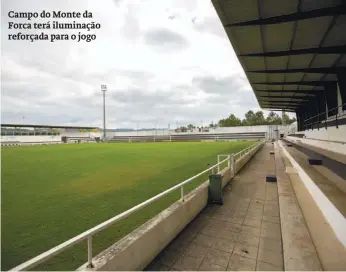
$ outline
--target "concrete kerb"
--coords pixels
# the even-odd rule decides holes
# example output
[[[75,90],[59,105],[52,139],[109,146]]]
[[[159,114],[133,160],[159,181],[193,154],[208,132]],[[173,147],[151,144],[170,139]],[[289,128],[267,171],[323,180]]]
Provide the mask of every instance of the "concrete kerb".
[[[127,271],[142,270],[171,242],[185,227],[189,223],[200,213],[207,204],[208,200],[208,192],[209,180],[205,182],[185,196],[184,202],[178,201],[132,232],[105,250],[93,258],[93,262],[94,268],[88,268],[86,263],[77,269],[79,271],[101,271],[120,270]],[[222,178],[222,187],[224,188],[231,179],[252,157],[263,145],[263,144],[253,149],[237,160],[235,162],[236,173],[232,173],[231,169],[227,167],[220,171]]]

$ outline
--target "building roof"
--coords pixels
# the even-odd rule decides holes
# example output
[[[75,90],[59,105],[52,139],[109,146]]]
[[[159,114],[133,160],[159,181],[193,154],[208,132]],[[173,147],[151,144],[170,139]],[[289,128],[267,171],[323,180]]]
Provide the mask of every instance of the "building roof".
[[[1,124],[1,127],[5,127],[10,128],[10,127],[17,128],[53,128],[59,128],[76,129],[95,129],[98,127],[94,127],[78,126],[64,126],[46,125],[42,125],[24,124]]]
[[[325,84],[336,84],[337,67],[346,67],[346,8],[345,1],[339,0],[212,0],[215,8],[241,64],[254,91],[261,108],[266,108],[293,111],[307,103],[319,92],[324,88]]]

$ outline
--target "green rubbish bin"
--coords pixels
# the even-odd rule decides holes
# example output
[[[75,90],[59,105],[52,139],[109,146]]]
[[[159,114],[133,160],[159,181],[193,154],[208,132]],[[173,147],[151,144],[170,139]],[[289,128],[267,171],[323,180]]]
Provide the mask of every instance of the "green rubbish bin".
[[[222,205],[223,205],[222,188],[222,176],[219,174],[212,174],[210,175],[209,176],[209,203],[216,203]]]

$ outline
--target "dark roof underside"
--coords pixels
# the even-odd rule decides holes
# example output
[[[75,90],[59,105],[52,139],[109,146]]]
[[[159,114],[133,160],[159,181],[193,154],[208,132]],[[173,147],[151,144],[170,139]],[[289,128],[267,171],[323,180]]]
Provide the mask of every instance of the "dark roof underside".
[[[244,69],[261,107],[280,110],[293,111],[309,102],[311,98],[324,88],[324,84],[331,82],[336,82],[336,67],[346,67],[346,7],[342,0],[212,0],[216,10],[241,64]]]

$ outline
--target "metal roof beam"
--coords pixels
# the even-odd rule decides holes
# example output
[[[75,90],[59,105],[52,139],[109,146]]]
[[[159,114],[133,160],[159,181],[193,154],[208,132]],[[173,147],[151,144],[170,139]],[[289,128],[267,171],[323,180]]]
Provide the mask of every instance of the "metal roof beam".
[[[338,69],[337,67],[323,67],[319,68],[310,68],[290,69],[281,69],[261,70],[249,70],[245,72],[254,73],[258,73],[275,74],[280,73],[278,74],[297,73],[312,73],[331,74],[336,74]]]
[[[296,111],[295,107],[294,109],[292,108],[285,108],[279,109],[275,107],[268,106],[264,106],[261,108],[266,109],[271,109],[273,111],[283,111],[283,110],[287,112],[296,112]]]
[[[261,100],[258,102],[262,102],[267,103],[265,102],[272,103],[290,103],[291,100],[285,100],[287,101],[283,100]],[[293,100],[292,102],[301,104],[305,102],[307,102],[310,100],[304,100],[298,99],[300,100]]]
[[[292,106],[296,104],[299,105],[304,104],[302,103],[295,102],[291,103],[288,100],[287,103],[284,101],[261,101],[258,103],[263,104],[272,104],[281,105],[285,105],[289,106],[292,105]]]
[[[298,81],[294,82],[252,82],[252,84],[263,85],[299,85],[316,86],[324,86],[328,84],[334,84],[338,81]]]
[[[237,56],[248,57],[272,57],[289,56],[293,55],[312,54],[338,54],[345,53],[346,51],[346,45],[342,45],[342,46],[319,47],[313,48],[300,49],[283,51],[276,51],[270,52],[256,53],[244,54],[240,54]]]
[[[256,93],[260,96],[262,95],[260,94],[267,95],[269,94],[267,93],[276,94],[280,94],[280,97],[286,97],[284,94],[287,93],[291,93],[287,91],[279,91],[281,90],[273,91],[260,91],[256,90],[255,93]],[[300,94],[302,94],[304,96],[312,97],[317,95],[317,93],[314,93],[310,91],[299,91],[296,90],[291,92],[296,96]]]
[[[278,107],[282,108],[280,107],[286,108],[295,109],[299,108],[299,105],[295,106],[293,105],[277,104],[264,104],[260,106],[263,107]]]
[[[259,98],[274,98],[272,99],[279,98],[284,98],[288,99],[287,98],[291,99],[291,97],[289,96],[284,97],[286,96],[269,96],[265,95],[263,96],[259,96]],[[303,100],[303,99],[299,98],[299,97],[298,95],[295,99]],[[302,98],[306,97],[304,96],[302,96]],[[304,99],[304,101],[305,100],[307,99]]]
[[[280,89],[272,90],[259,90],[261,89],[257,90],[257,89],[254,91],[259,92],[267,92],[272,93],[270,92],[275,93],[275,92],[286,93],[284,92],[289,93],[293,92],[305,94],[314,94],[315,96],[316,92],[320,92],[324,90],[317,90],[313,89],[309,90],[296,90],[298,89],[292,90],[278,90]]]
[[[289,111],[296,112],[298,108],[292,108],[277,106],[273,105],[269,105],[267,106],[262,106],[263,109],[272,109],[274,112],[274,108],[277,111]]]
[[[271,104],[267,103],[269,104],[261,104],[261,107],[268,107],[266,106],[275,107],[282,107],[295,109],[299,107],[299,105],[295,106],[296,105],[279,104],[274,104],[276,103]]]
[[[334,16],[339,15],[346,14],[346,10],[345,5],[342,4],[337,6],[318,9],[298,12],[294,13],[277,16],[247,21],[228,24],[223,26],[226,27],[249,26],[258,26],[265,25],[278,24],[287,22],[291,22],[325,16]]]

